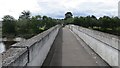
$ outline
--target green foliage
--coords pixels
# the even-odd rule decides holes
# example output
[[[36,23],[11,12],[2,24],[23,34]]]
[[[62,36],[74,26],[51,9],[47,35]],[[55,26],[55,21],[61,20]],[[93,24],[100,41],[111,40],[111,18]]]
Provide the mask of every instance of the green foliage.
[[[2,28],[2,32],[3,36],[7,35],[7,34],[11,35],[15,35],[16,33],[15,27],[16,25],[16,20],[14,19],[15,18],[9,15],[7,15],[2,18],[3,19],[2,24],[3,22]]]
[[[65,20],[64,19],[64,24],[72,24],[74,20],[73,18],[69,18]]]
[[[29,19],[30,17],[30,13],[31,15],[30,11],[25,11],[21,12],[21,15],[19,16],[19,20],[22,19]]]
[[[101,31],[114,34],[116,35],[120,35],[120,28],[119,30],[120,26],[120,19],[117,17],[113,17],[111,18],[107,16],[100,17],[98,20],[95,16],[91,15],[93,16],[79,17],[74,17],[74,19],[73,24],[88,28],[90,28]]]
[[[70,12],[67,12],[65,15],[64,21],[64,25],[68,24],[73,23],[73,19],[74,20],[72,16],[74,15]]]
[[[65,15],[65,20],[69,18],[72,18],[73,14],[71,12],[67,12]]]
[[[51,17],[43,16],[43,17],[39,15],[33,16],[31,18],[30,14],[31,15],[30,11],[25,11],[21,12],[21,15],[20,15],[18,20],[15,20],[12,16],[8,15],[4,16],[3,19],[3,28],[2,26],[3,30],[3,33],[4,37],[10,37],[8,36],[13,35],[13,37],[19,37],[17,36],[25,38],[29,38],[33,36],[46,30],[56,25],[59,21],[60,20],[52,19]]]

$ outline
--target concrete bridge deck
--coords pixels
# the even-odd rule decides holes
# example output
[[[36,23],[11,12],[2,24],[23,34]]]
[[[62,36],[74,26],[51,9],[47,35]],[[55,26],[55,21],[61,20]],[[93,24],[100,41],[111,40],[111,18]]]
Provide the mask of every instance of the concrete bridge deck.
[[[120,65],[118,59],[119,59],[118,57],[120,53],[120,48],[118,48],[119,43],[120,45],[120,41],[119,37],[101,32],[85,28],[74,25],[68,25],[62,29],[60,25],[57,25],[53,27],[44,32],[37,35],[27,40],[24,40],[11,46],[11,48],[1,54],[0,59],[2,58],[2,59],[0,67],[13,66],[22,66],[26,68],[26,66],[36,66],[40,67],[42,66],[46,68],[46,66],[71,66],[71,67],[72,68],[72,66],[76,66],[79,68],[82,68],[78,66],[83,66],[89,68],[89,67],[93,68],[93,66],[96,68],[97,65],[97,68],[101,68],[106,67],[104,68],[109,68],[109,65],[114,68],[120,68]]]
[[[65,27],[61,29],[60,30],[53,44],[47,57],[45,61],[44,62],[43,66],[108,66],[97,54],[93,52],[93,50],[86,45],[82,40],[77,38],[75,34],[70,31],[67,27]]]

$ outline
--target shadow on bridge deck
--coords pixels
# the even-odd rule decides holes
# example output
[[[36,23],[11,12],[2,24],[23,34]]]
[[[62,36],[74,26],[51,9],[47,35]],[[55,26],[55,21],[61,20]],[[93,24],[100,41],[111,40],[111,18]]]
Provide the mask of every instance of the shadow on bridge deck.
[[[62,45],[63,39],[62,35],[63,37],[63,32],[62,27],[59,31],[57,36],[50,50],[46,59],[43,64],[43,66],[52,66],[50,65],[57,66],[61,66],[62,64]]]
[[[99,66],[99,65],[95,59],[94,58],[96,57],[91,56],[78,41],[72,32],[66,27],[62,28],[61,28],[53,44],[47,57],[44,63],[43,62],[43,66]],[[105,63],[105,62],[101,61],[102,62],[104,63],[101,65],[106,66],[108,65]]]

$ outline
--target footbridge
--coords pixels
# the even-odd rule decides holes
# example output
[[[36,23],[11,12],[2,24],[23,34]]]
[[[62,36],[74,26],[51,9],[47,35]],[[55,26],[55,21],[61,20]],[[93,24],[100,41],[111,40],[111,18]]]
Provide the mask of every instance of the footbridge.
[[[107,67],[119,68],[120,66],[119,66],[120,64],[118,60],[119,60],[120,49],[119,48],[120,40],[118,36],[116,36],[101,32],[85,28],[73,25],[67,25],[64,27],[61,26],[61,25],[57,25],[53,27],[44,32],[37,35],[27,40],[24,40],[11,46],[11,48],[7,50],[8,51],[2,53],[2,67],[17,66],[25,67],[30,66],[37,66],[43,68],[41,67],[50,66],[67,66],[86,67],[92,67],[90,68],[97,67],[101,67],[101,68],[105,67],[109,68]]]

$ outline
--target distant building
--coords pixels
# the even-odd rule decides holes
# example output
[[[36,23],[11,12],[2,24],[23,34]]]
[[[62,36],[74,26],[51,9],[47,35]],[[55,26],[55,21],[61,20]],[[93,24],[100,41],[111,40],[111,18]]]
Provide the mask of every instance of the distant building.
[[[120,0],[118,3],[118,16],[120,19]]]

